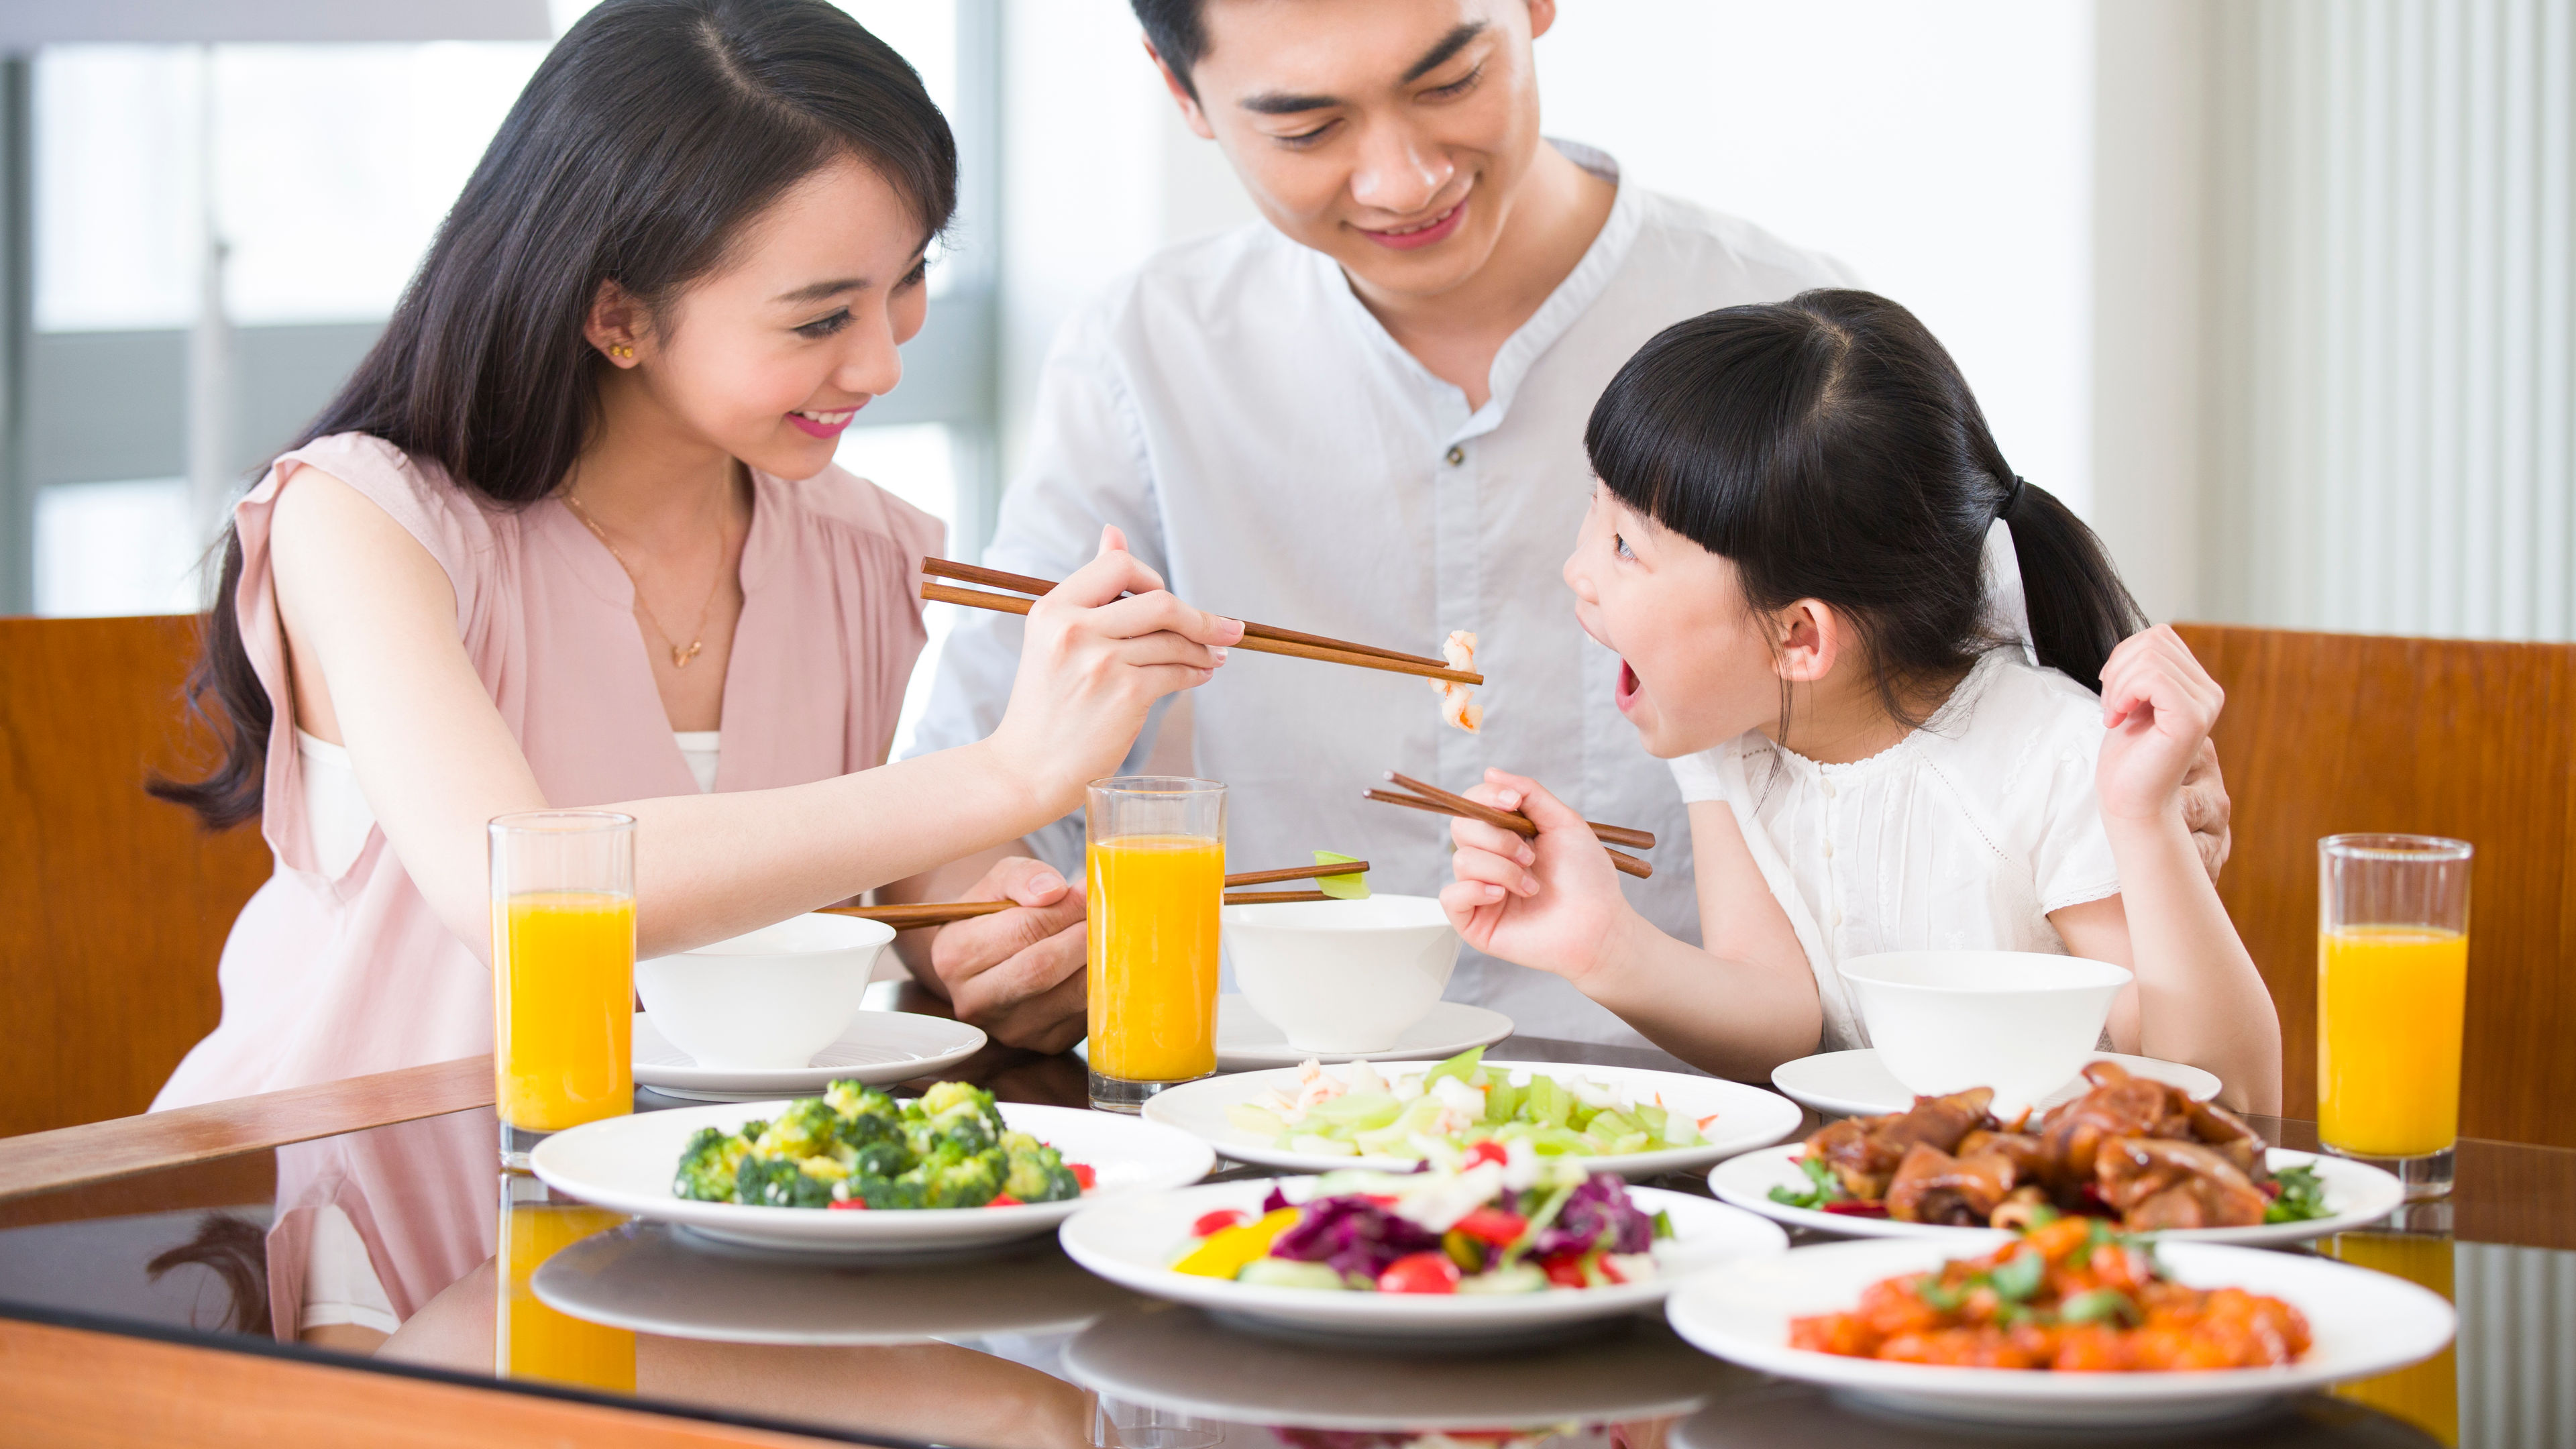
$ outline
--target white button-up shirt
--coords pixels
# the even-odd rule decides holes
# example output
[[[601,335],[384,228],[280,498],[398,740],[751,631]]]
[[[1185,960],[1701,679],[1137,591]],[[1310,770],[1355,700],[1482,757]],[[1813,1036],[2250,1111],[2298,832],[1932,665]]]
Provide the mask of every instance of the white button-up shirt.
[[[1368,858],[1375,892],[1433,894],[1449,879],[1446,819],[1361,799],[1391,769],[1463,792],[1492,765],[1533,776],[1589,818],[1654,831],[1653,880],[1621,879],[1642,912],[1683,939],[1698,940],[1687,820],[1669,770],[1646,753],[1613,702],[1618,659],[1581,632],[1559,574],[1587,507],[1590,473],[1581,437],[1592,406],[1618,367],[1662,327],[1721,306],[1781,300],[1809,287],[1850,284],[1839,266],[1734,219],[1622,185],[1605,225],[1572,273],[1498,352],[1481,409],[1393,341],[1332,260],[1259,223],[1166,250],[1069,320],[1041,376],[1027,463],[1005,498],[988,566],[1058,579],[1087,559],[1105,522],[1123,528],[1136,554],[1194,606],[1282,627],[1434,656],[1452,629],[1476,633],[1485,727],[1473,735],[1440,724],[1437,695],[1419,678],[1239,651],[1194,698],[1195,772],[1229,784],[1229,870],[1308,864],[1317,848]],[[948,640],[915,753],[981,739],[999,722],[1013,678],[1021,626],[1015,617],[968,610]],[[1642,1038],[1560,978],[1466,952],[1447,995],[1507,1012],[1523,1034],[1629,1044]],[[1059,869],[1081,870],[1082,822],[1077,816],[1041,832],[1034,844]],[[1573,160],[1615,181],[1608,157],[1557,142]],[[1151,749],[1159,711],[1127,764],[1138,770]]]

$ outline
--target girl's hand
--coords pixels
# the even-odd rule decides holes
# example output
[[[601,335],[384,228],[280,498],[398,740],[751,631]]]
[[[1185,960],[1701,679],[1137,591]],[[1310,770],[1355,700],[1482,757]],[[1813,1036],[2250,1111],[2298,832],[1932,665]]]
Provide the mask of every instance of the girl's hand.
[[[2102,671],[2104,718],[2108,733],[2100,749],[2095,788],[2106,820],[2145,821],[2182,817],[2181,788],[2223,706],[2223,692],[2170,626],[2157,626],[2126,639],[2112,653]]]
[[[1226,647],[1241,640],[1243,624],[1187,606],[1165,590],[1162,579],[1128,554],[1121,530],[1105,527],[1097,556],[1036,602],[1027,617],[1021,655],[1008,707],[990,742],[1014,777],[1060,809],[1072,809],[1087,782],[1114,773],[1139,734],[1151,705],[1163,695],[1205,682],[1225,661]]]
[[[1467,793],[1470,798],[1503,810],[1523,810],[1541,830],[1534,839],[1479,821],[1457,818],[1452,825],[1455,880],[1439,896],[1452,926],[1479,951],[1580,982],[1615,951],[1634,917],[1606,852],[1580,816],[1531,780],[1489,768],[1485,783]]]

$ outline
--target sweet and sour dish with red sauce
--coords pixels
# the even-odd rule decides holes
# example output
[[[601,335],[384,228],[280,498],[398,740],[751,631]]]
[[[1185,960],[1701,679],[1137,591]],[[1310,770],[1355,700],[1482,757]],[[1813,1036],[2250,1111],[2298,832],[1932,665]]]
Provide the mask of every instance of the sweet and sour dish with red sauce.
[[[2089,1090],[2036,1121],[2000,1122],[1989,1113],[1990,1088],[1917,1099],[1908,1112],[1835,1121],[1806,1139],[1801,1165],[1810,1180],[1807,1191],[1772,1190],[1772,1198],[1792,1206],[1950,1226],[2020,1229],[2060,1213],[2109,1218],[2131,1232],[2252,1226],[2326,1217],[2323,1186],[2308,1168],[2269,1171],[2265,1141],[2224,1107],[2194,1100],[2168,1083],[2132,1075],[2116,1063],[2097,1061],[2084,1068]]]
[[[2129,1239],[2098,1218],[2063,1217],[2031,1229],[2017,1241],[1981,1257],[1949,1261],[1937,1271],[1894,1276],[1867,1287],[1856,1310],[1791,1319],[1790,1346],[1835,1355],[1931,1365],[2070,1372],[2198,1371],[2279,1366],[2295,1362],[2311,1346],[2310,1326],[2297,1308],[2280,1299],[2235,1288],[2198,1289],[2173,1282],[2161,1275],[2152,1247]]]

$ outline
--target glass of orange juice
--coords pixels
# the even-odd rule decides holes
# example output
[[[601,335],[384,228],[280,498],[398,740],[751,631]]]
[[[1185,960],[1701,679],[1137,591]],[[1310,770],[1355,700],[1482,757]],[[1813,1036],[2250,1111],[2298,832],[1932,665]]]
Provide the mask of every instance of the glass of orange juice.
[[[1087,800],[1088,1024],[1089,1091],[1094,1108],[1132,1113],[1166,1087],[1214,1073],[1220,912],[1223,892],[1226,787],[1217,782],[1175,777],[1123,777],[1092,782]]]
[[[631,1032],[634,1007],[634,817],[605,811],[545,811],[500,816],[490,822],[496,1085],[503,1164],[523,1169],[533,1144],[554,1131],[632,1111]]]
[[[2467,968],[2470,844],[2427,835],[2334,835],[2320,841],[2319,1136],[2327,1151],[2376,1162],[2401,1178],[2411,1199],[2442,1197],[2451,1192],[2458,1127]]]

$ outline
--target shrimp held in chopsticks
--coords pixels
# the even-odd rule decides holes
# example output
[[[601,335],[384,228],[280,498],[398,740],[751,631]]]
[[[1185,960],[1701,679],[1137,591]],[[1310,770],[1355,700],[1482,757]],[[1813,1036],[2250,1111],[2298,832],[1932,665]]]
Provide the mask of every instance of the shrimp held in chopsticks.
[[[1442,718],[1445,723],[1470,733],[1480,731],[1483,714],[1472,687],[1452,681],[1429,680],[1430,685],[1442,698]],[[1472,631],[1458,630],[1450,633],[1444,642],[1443,653],[1449,667],[1460,672],[1473,673],[1477,637]]]

